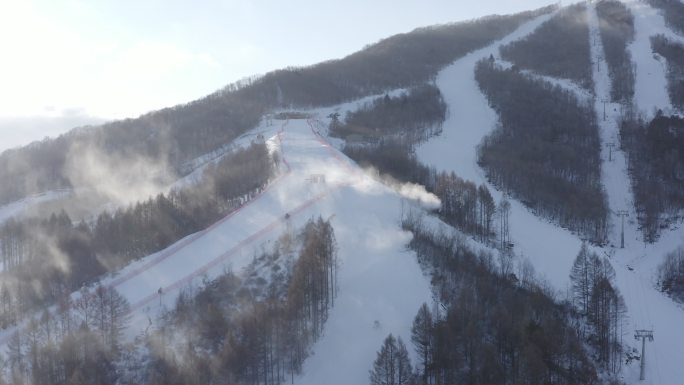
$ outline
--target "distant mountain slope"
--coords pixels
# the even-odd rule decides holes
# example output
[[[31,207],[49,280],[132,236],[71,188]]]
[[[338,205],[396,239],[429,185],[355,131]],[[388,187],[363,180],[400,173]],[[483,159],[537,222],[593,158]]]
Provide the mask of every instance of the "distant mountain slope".
[[[330,105],[389,89],[404,87],[422,83],[434,77],[437,71],[461,56],[509,33],[522,23],[537,15],[551,12],[556,7],[548,7],[509,16],[492,16],[474,21],[424,28],[385,39],[343,59],[330,61],[309,67],[278,70],[252,80],[234,84],[204,98],[185,104],[149,113],[138,118],[119,121],[69,134],[22,148],[5,152],[0,157],[0,204],[10,202],[31,194],[47,190],[72,187],[82,167],[97,167],[84,162],[84,152],[90,151],[98,156],[94,158],[113,157],[126,169],[126,160],[133,159],[171,169],[179,173],[185,171],[183,165],[192,159],[221,147],[256,125],[264,114],[277,107]]]
[[[587,12],[585,4],[578,4],[562,9],[552,18],[541,26],[533,33],[523,39],[500,48],[502,58],[512,62],[524,69],[528,69],[544,75],[573,80],[586,88],[591,88],[591,64],[589,42],[589,32],[587,26]]]

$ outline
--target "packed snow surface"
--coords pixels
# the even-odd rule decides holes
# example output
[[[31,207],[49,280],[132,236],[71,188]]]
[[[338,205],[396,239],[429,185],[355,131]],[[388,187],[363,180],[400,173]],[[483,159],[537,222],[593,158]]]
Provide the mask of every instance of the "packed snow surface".
[[[606,119],[603,121],[603,100],[610,100],[610,79],[606,71],[594,66],[594,78],[596,85],[593,91],[595,107],[600,124],[600,136],[602,144],[602,179],[611,211],[627,210],[630,216],[625,220],[625,249],[620,248],[621,219],[612,214],[608,247],[594,249],[601,255],[609,256],[616,271],[616,284],[624,297],[628,308],[628,317],[624,329],[624,341],[627,348],[641,349],[641,343],[633,338],[634,329],[653,329],[656,340],[647,344],[646,359],[648,384],[679,384],[684,376],[684,367],[681,360],[684,355],[684,335],[680,329],[684,322],[684,309],[656,289],[656,271],[665,254],[684,243],[684,232],[680,229],[671,229],[665,232],[656,244],[644,245],[636,220],[630,183],[624,154],[614,149],[609,157],[608,143],[619,143],[617,123],[621,112],[621,105],[606,104]],[[477,183],[485,183],[493,190],[477,163],[477,147],[484,137],[495,128],[498,118],[479,89],[474,78],[474,69],[477,61],[490,55],[497,56],[498,46],[523,37],[544,21],[539,19],[520,28],[517,32],[503,40],[476,52],[454,63],[439,74],[437,84],[444,96],[450,112],[441,135],[432,139],[418,148],[417,154],[422,161],[440,170],[453,171],[458,175]],[[569,290],[569,274],[572,263],[581,245],[581,240],[574,234],[531,214],[520,202],[512,202],[511,219],[511,234],[516,253],[531,260],[539,274],[555,287],[562,299]],[[671,109],[666,87],[665,66],[651,54],[650,36],[659,32],[673,38],[673,33],[664,26],[661,15],[642,3],[630,2],[629,7],[635,14],[637,35],[635,43],[630,46],[632,56],[639,59],[636,64],[637,78],[635,104],[644,112],[652,113],[656,108]],[[593,5],[590,9],[590,24],[592,40],[592,57],[594,61],[603,56],[601,42],[597,37],[597,18]],[[639,383],[639,362],[624,366],[622,374],[628,384]],[[572,90],[562,79],[543,79]],[[584,90],[575,89],[581,101],[587,94]],[[502,192],[495,192],[495,197],[500,200]]]
[[[675,41],[684,42],[683,38],[670,30],[666,25],[661,13],[644,2],[633,0],[624,1],[634,16],[635,32],[635,38],[629,48],[636,69],[635,92],[634,102],[639,111],[651,119],[657,110],[670,111],[672,107],[668,94],[667,81],[667,65],[666,60],[653,52],[651,46],[651,37],[661,34]]]

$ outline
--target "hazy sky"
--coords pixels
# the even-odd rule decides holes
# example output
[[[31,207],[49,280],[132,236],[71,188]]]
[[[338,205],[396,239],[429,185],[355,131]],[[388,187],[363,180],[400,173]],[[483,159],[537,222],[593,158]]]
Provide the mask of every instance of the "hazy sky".
[[[21,136],[31,130],[25,128],[23,133],[3,123],[23,119],[24,127],[44,123],[44,117],[71,124],[75,117],[86,123],[92,117],[109,119],[136,116],[147,111],[193,100],[241,78],[290,65],[312,64],[323,60],[342,57],[382,38],[421,26],[470,19],[494,13],[504,14],[536,8],[554,2],[549,0],[362,0],[331,1],[323,0],[214,0],[210,1],[150,0],[125,1],[119,0],[86,1],[76,0],[0,0],[0,140],[0,149],[8,147],[6,143],[22,142]],[[7,135],[15,135],[17,140],[9,140]]]

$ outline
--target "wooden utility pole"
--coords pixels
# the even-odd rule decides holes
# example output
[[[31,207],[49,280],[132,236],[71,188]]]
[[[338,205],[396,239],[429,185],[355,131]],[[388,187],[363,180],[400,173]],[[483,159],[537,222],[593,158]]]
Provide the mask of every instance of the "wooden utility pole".
[[[624,210],[621,210],[617,212],[616,215],[621,217],[622,221],[621,228],[621,248],[624,248],[624,218],[629,216],[629,215],[628,211]]]
[[[642,343],[642,350],[640,362],[640,380],[643,381],[645,380],[645,344],[647,337],[651,341],[655,340],[654,339],[652,330],[635,330],[635,339],[637,340],[641,339]]]
[[[601,101],[603,104],[603,120],[606,121],[607,115],[607,110],[606,112],[607,106],[607,105],[610,101],[605,99]]]

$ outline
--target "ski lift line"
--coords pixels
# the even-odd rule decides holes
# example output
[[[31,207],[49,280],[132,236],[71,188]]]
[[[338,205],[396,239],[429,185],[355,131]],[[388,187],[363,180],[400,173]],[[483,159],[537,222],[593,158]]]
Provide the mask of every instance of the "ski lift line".
[[[643,282],[643,278],[640,274],[639,279],[639,280],[643,302],[644,309],[646,313],[647,317],[646,321],[647,320],[652,330],[653,328],[653,324],[652,319],[650,314],[650,310],[648,306],[648,302],[646,299],[646,291]]]
[[[644,318],[642,318],[644,323],[647,323],[651,331],[654,327],[649,306],[646,295],[646,288],[644,284],[644,279],[643,275],[639,274],[635,278],[638,282],[639,286],[635,288],[640,294],[642,303],[640,307],[645,314]],[[651,350],[654,364],[655,368],[654,368],[657,373],[658,379],[658,383],[663,384],[662,378],[660,372],[659,357],[658,350],[654,345]],[[647,325],[637,325],[639,327],[643,327]]]
[[[252,199],[239,206],[221,219],[202,231],[196,233],[182,241],[161,252],[158,256],[151,261],[141,266],[110,282],[107,286],[111,288],[115,288],[166,259],[175,254],[180,250],[193,243],[212,231],[217,227],[256,201],[261,196],[267,192],[284,177],[291,173],[291,168],[283,155],[283,161],[287,168],[286,172],[278,176]],[[285,127],[289,121],[285,121],[277,135],[282,145],[282,136]]]
[[[640,322],[645,323],[649,323],[652,331],[652,321],[648,304],[646,300],[647,298],[641,272],[633,272],[633,275],[628,272],[626,277],[627,281],[626,283],[628,295],[632,296],[633,304],[637,304],[638,310],[629,309],[637,315],[641,315]],[[605,79],[608,76],[607,71],[601,71],[599,66],[601,61],[605,55],[603,46],[598,29],[598,16],[595,5],[591,10],[590,28],[594,39],[594,43],[591,50],[592,60],[596,65],[594,77],[599,76]],[[603,122],[599,127],[603,130],[602,139],[602,145],[607,147],[609,157],[607,161],[612,161],[614,142],[606,141],[605,135],[614,131],[616,126],[613,116],[608,117],[607,110],[608,98],[604,95],[597,94],[597,98],[594,108],[599,116],[601,107],[602,107]],[[629,216],[629,212],[625,210],[616,210],[612,213],[621,217],[620,248],[624,249],[625,234],[624,225],[625,216]],[[633,321],[633,323],[638,335],[639,329],[647,326],[645,325],[640,325]],[[658,366],[656,349],[653,347],[653,354],[655,365]],[[642,367],[641,377],[643,381],[644,368]],[[611,84],[610,79],[607,80],[608,87]],[[603,96],[599,100],[598,96]]]
[[[658,359],[659,354],[658,350],[654,347],[652,350],[653,354],[651,355],[654,357],[655,367],[658,379],[658,383],[662,385],[663,384],[664,384],[661,373],[659,362],[659,357]],[[652,346],[655,342],[651,344]]]
[[[638,277],[633,276],[639,273],[635,271],[630,278],[629,282],[626,286],[628,292],[631,297],[635,303],[639,304],[639,306],[636,306],[638,310],[630,309],[632,312],[636,312],[639,317],[640,322],[646,322],[647,318],[645,311],[644,301],[643,296],[639,288],[637,287],[636,282],[638,279]],[[646,326],[637,323],[637,320],[633,320],[633,328],[636,329]]]

